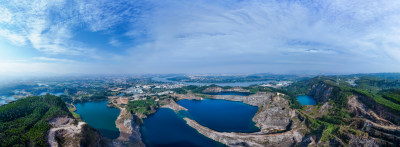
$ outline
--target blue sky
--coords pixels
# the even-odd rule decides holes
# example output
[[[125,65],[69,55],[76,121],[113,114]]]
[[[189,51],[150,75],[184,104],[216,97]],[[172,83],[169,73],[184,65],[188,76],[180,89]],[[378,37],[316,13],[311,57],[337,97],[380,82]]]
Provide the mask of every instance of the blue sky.
[[[348,73],[371,72],[400,72],[400,1],[396,0],[377,1],[373,0],[323,0],[319,1],[305,0],[248,0],[244,1],[234,0],[217,1],[213,0],[117,0],[2,0],[0,4],[0,74],[29,73],[55,73],[60,74],[77,73],[100,74],[159,73],[260,73],[264,72],[279,73]]]

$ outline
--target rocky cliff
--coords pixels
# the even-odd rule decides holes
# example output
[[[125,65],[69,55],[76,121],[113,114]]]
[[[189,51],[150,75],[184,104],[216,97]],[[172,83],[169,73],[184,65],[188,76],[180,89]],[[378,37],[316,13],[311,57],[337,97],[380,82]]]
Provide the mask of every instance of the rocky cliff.
[[[126,108],[120,108],[121,112],[116,121],[116,125],[120,132],[120,136],[116,139],[112,141],[112,146],[119,147],[124,147],[128,146],[133,147],[143,147],[145,146],[141,139],[140,127],[141,119],[137,116],[134,114],[129,113],[131,112],[127,112]]]
[[[49,130],[48,137],[48,142],[51,147],[62,147],[66,146],[71,147],[78,147],[82,146],[89,147],[96,147],[107,146],[107,141],[102,137],[98,131],[90,127],[84,122],[80,122],[68,116],[59,116],[61,117],[56,117],[48,121],[52,128]]]
[[[370,98],[364,96],[358,95],[353,95],[349,97],[348,105],[348,109],[359,119],[358,123],[354,123],[355,126],[359,128],[364,132],[368,133],[368,139],[374,142],[369,141],[371,145],[373,143],[378,145],[395,146],[400,145],[400,130],[399,121],[393,121],[400,118],[396,115],[395,115],[390,112],[384,107],[376,103]],[[369,107],[363,103],[368,103]],[[360,140],[355,140],[356,142]]]
[[[141,139],[140,126],[141,122],[141,118],[134,114],[133,114],[127,110],[128,109],[123,106],[128,103],[128,99],[118,98],[114,97],[110,97],[109,104],[110,107],[115,107],[119,109],[120,109],[120,113],[115,122],[116,126],[119,130],[120,132],[120,136],[116,139],[112,140],[112,144],[110,145],[117,147],[127,147],[125,146],[134,147],[143,147],[145,146]]]
[[[312,85],[311,89],[308,94],[310,96],[314,98],[317,102],[322,103],[326,102],[331,98],[334,87],[325,83],[322,81]]]

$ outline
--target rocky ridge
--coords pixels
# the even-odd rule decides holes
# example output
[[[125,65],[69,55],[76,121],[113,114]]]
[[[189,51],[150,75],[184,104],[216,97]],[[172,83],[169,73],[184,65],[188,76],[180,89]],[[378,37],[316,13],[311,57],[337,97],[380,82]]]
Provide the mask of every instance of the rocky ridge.
[[[244,89],[241,87],[235,87],[227,89],[223,89],[222,87],[217,87],[217,86],[215,87],[209,87],[202,91],[204,93],[213,93],[228,92],[249,92],[249,90]]]
[[[108,106],[112,106],[117,108],[120,109],[120,113],[118,117],[115,122],[117,127],[118,128],[120,132],[120,136],[112,141],[112,146],[121,147],[129,146],[130,147],[143,147],[145,146],[141,139],[140,126],[141,120],[142,119],[137,116],[136,115],[129,112],[128,112],[126,108],[121,106],[121,104],[127,104],[128,100],[127,99],[117,98],[113,98],[109,101],[112,103]]]
[[[51,147],[62,147],[66,146],[71,147],[77,147],[81,146],[94,147],[103,146],[103,144],[106,144],[104,139],[97,130],[94,129],[89,127],[86,122],[80,122],[75,119],[68,116],[60,116],[52,119],[47,122],[53,127],[49,130],[48,135],[48,142]]]
[[[319,83],[312,85],[310,92],[309,91],[308,95],[314,98],[317,102],[324,103],[328,101],[331,98],[332,94],[332,90],[335,88],[323,82],[319,82]]]
[[[356,146],[362,145],[369,146],[379,146],[383,145],[388,146],[395,146],[400,144],[400,118],[398,115],[394,114],[387,108],[375,102],[372,98],[362,95],[355,93],[351,93],[348,97],[347,106],[346,110],[350,112],[354,115],[353,117],[351,126],[360,130],[364,132],[369,135],[355,135],[354,133],[345,131],[341,134],[348,140],[348,144]],[[313,97],[317,101],[324,104],[322,106],[329,105],[328,101],[334,97],[335,86],[330,85],[323,82],[319,82],[312,85],[309,95]],[[332,140],[331,143],[337,142],[339,144],[344,145],[343,143],[337,140]],[[319,142],[315,145],[320,145],[324,143]],[[326,107],[329,111],[330,107]],[[319,116],[317,114],[313,116]]]
[[[353,113],[360,118],[359,123],[354,125],[358,125],[362,130],[370,135],[366,138],[369,140],[373,140],[373,142],[370,141],[370,144],[383,145],[391,146],[395,146],[400,144],[400,126],[385,119],[380,116],[390,116],[394,115],[387,111],[385,115],[380,115],[376,113],[371,109],[361,102],[360,103],[360,99],[365,99],[365,97],[357,95],[353,95],[349,97],[348,105],[348,109]],[[382,110],[378,112],[382,112]],[[364,142],[366,141],[360,140]]]

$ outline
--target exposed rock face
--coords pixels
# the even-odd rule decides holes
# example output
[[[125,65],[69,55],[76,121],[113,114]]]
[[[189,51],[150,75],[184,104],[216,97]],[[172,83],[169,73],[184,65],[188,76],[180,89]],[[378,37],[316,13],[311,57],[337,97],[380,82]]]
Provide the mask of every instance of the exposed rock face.
[[[390,109],[377,103],[371,98],[365,96],[357,95],[356,94],[356,99],[363,103],[365,108],[367,108],[368,105],[368,110],[372,112],[374,112],[374,114],[385,120],[389,121],[394,124],[399,125],[400,125],[400,116],[393,113],[392,113]]]
[[[322,103],[326,102],[331,98],[333,87],[323,82],[319,82],[319,83],[312,85],[311,90],[308,95],[309,95],[314,98],[317,102],[321,102]]]
[[[348,105],[348,109],[356,115],[361,117],[366,118],[376,123],[384,125],[393,125],[393,123],[382,118],[371,109],[370,109],[365,105],[359,101],[359,98],[365,99],[369,99],[361,96],[354,95],[349,98]],[[371,101],[371,105],[377,104],[376,103]]]
[[[141,121],[139,117],[133,114],[130,114],[125,108],[121,108],[121,112],[116,121],[117,128],[119,128],[120,134],[120,136],[116,139],[112,141],[113,145],[113,146],[120,147],[124,147],[128,146],[133,147],[143,147],[145,146],[141,139],[140,126]]]
[[[61,117],[56,117],[50,120],[49,123],[52,127],[49,131],[48,136],[48,142],[50,146],[55,147],[78,147],[82,146],[93,147],[104,146],[104,141],[101,135],[95,129],[91,128],[84,122],[79,122],[76,120],[68,116],[59,116]]]
[[[381,109],[377,111],[374,111],[359,101],[361,99],[368,99],[367,97],[355,95],[350,97],[349,98],[348,105],[348,109],[361,119],[360,124],[361,130],[368,133],[368,137],[350,136],[351,140],[350,139],[351,144],[360,144],[364,143],[372,146],[385,145],[396,146],[400,144],[400,126],[389,121],[380,116],[392,116],[389,114],[381,115],[374,113],[376,112],[385,111],[380,108],[379,104],[371,101],[366,102],[372,102],[368,104],[374,105],[374,109]]]
[[[350,134],[347,135],[351,135],[348,137],[351,138],[349,142],[349,146],[356,146],[360,147],[362,146],[369,147],[379,147],[379,145],[376,141],[376,140],[371,137],[367,137],[363,136],[363,137]]]
[[[182,106],[177,104],[175,101],[171,100],[170,99],[166,105],[162,105],[161,108],[169,108],[177,112],[182,110],[187,111],[187,109],[183,107]]]
[[[177,97],[179,99],[187,99],[191,100],[195,99],[196,100],[200,100],[204,98],[202,98],[197,96],[191,93],[183,94],[178,94],[174,93],[173,95],[172,93],[172,96]]]
[[[288,100],[284,99],[277,95],[272,95],[264,98],[265,102],[260,105],[259,103],[259,106],[261,111],[258,112],[253,119],[254,122],[256,122],[256,126],[260,128],[262,133],[279,132],[284,131],[291,127],[292,120],[296,115],[295,110],[290,109],[289,107]]]
[[[302,112],[304,113],[308,115],[310,116],[308,117],[314,118],[323,117],[323,115],[325,115],[329,114],[330,110],[334,107],[333,106],[331,103],[327,102],[323,103],[322,106],[320,105],[304,105],[303,108],[304,111]]]
[[[271,93],[260,92],[255,94],[247,96],[231,95],[212,95],[209,97],[216,99],[220,99],[232,101],[238,101],[254,106],[261,106],[265,104],[266,104],[267,98],[273,97],[278,95],[277,94]]]
[[[246,90],[241,87],[235,87],[227,89],[224,89],[220,87],[209,87],[202,91],[204,93],[213,93],[228,92],[249,92],[249,90]]]

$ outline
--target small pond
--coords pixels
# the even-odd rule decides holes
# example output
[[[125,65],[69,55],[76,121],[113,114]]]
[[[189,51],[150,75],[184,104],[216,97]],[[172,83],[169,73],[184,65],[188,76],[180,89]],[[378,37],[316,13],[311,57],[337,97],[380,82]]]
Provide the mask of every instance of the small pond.
[[[317,102],[311,97],[306,95],[299,95],[301,96],[297,96],[297,100],[303,105],[316,105]]]

